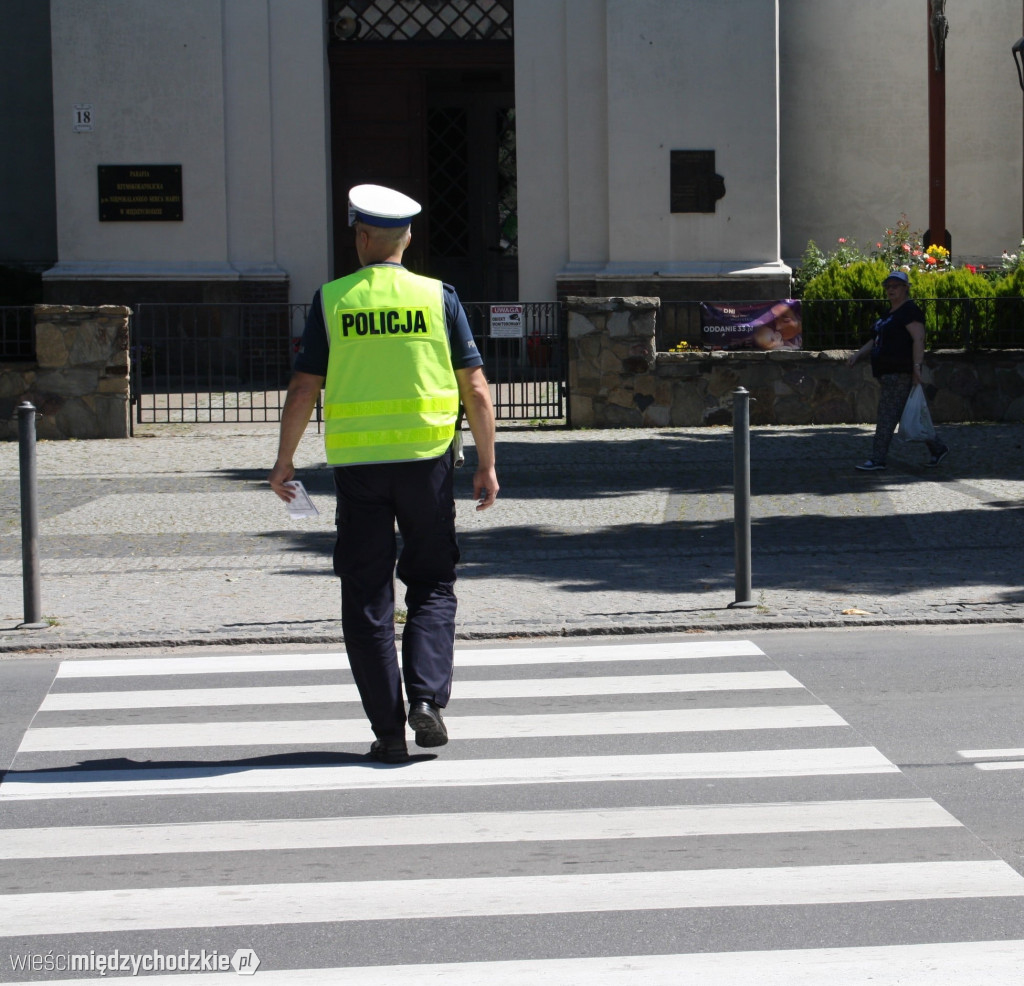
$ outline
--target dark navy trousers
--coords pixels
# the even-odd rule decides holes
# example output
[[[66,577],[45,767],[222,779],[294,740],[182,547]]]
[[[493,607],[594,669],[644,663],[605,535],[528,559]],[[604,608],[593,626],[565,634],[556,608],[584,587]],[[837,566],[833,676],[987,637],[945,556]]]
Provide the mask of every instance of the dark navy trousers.
[[[402,680],[409,703],[426,698],[443,708],[448,702],[452,682],[456,599],[454,588],[459,551],[456,538],[453,481],[453,458],[450,451],[440,458],[335,468],[337,541],[334,553],[334,570],[341,580],[342,624],[348,660],[367,716],[378,739],[403,736],[406,719]],[[398,578],[405,584],[407,617],[403,628],[401,670],[398,661],[394,624],[396,558]],[[400,555],[395,530],[396,522],[402,540]]]

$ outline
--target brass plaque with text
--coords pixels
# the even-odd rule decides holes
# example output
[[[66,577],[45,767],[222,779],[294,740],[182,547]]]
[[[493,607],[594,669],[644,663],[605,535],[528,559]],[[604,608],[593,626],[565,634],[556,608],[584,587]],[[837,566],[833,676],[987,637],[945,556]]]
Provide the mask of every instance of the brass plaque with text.
[[[183,221],[182,165],[98,165],[99,218],[101,222],[122,221]]]

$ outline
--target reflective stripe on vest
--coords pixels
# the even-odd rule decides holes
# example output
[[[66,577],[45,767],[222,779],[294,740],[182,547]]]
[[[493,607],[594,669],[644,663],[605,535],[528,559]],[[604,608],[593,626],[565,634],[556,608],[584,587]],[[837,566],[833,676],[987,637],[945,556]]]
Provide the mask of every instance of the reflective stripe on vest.
[[[452,442],[459,400],[445,320],[442,282],[416,275],[396,265],[370,266],[323,286],[321,292],[330,348],[324,403],[326,457],[329,464],[340,465],[435,458],[443,454]]]

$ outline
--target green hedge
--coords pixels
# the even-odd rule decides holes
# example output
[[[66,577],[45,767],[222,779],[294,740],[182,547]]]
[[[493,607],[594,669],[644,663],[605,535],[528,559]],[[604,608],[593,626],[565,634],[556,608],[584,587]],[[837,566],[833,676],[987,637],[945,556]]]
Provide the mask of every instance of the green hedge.
[[[1024,337],[1024,270],[1017,268],[995,279],[964,267],[935,271],[913,269],[909,271],[911,297],[919,303],[926,314],[926,336],[928,348],[1016,348]],[[803,286],[804,347],[809,349],[856,348],[870,337],[874,322],[888,310],[882,285],[891,268],[880,259],[844,264],[835,258]]]

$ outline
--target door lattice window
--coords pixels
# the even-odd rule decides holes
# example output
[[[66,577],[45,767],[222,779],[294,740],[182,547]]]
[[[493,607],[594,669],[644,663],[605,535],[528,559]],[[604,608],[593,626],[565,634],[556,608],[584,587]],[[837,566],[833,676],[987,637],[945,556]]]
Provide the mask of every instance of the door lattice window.
[[[512,0],[333,0],[330,25],[334,37],[342,41],[430,41],[443,40],[476,41],[513,40]]]
[[[499,109],[496,116],[497,129],[498,179],[497,188],[499,244],[507,255],[514,255],[518,254],[516,152],[515,107]]]
[[[466,257],[469,252],[469,232],[467,204],[469,193],[467,112],[462,107],[431,109],[428,116],[430,231],[432,253],[442,257]]]

